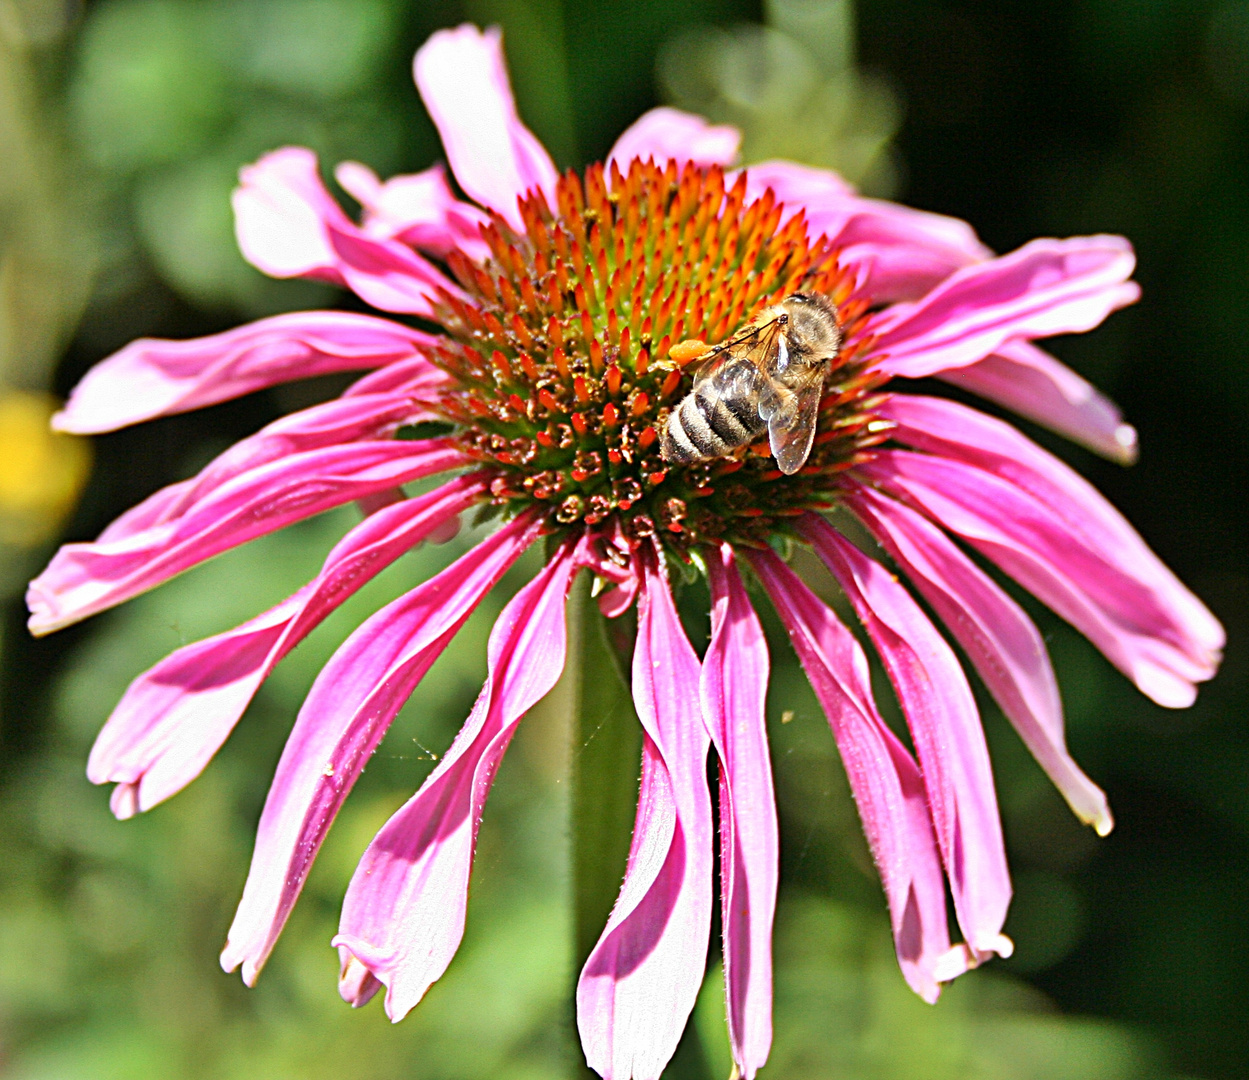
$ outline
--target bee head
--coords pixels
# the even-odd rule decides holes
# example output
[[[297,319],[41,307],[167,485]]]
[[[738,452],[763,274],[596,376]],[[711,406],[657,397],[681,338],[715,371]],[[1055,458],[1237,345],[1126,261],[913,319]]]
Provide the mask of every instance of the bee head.
[[[794,293],[787,297],[781,305],[789,317],[785,331],[790,357],[811,364],[824,362],[835,358],[841,346],[841,335],[832,304],[821,295],[810,293]]]

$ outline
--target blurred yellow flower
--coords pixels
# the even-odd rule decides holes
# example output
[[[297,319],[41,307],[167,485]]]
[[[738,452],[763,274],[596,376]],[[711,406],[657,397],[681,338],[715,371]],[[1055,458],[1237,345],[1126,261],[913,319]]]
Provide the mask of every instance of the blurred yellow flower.
[[[52,432],[48,421],[59,404],[52,396],[15,390],[0,390],[0,545],[32,546],[50,538],[74,505],[90,470],[91,455],[89,443],[80,437]]]

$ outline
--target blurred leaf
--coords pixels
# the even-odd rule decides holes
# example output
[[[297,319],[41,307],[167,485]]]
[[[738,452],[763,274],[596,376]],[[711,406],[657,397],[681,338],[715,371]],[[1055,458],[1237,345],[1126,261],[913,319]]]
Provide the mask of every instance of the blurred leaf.
[[[656,70],[665,95],[677,106],[738,127],[743,132],[742,161],[749,163],[779,158],[834,169],[852,182],[865,185],[874,194],[889,194],[894,181],[888,146],[902,119],[899,101],[889,83],[854,66],[853,17],[848,2],[820,4],[810,0],[774,0],[766,6],[769,24],[695,29],[673,36],[660,52]]]
[[[301,307],[331,304],[336,290],[319,283],[299,280],[279,281],[266,277],[243,259],[236,245],[230,195],[237,182],[237,167],[231,158],[202,157],[182,167],[151,174],[142,181],[135,196],[139,231],[161,273],[183,294],[205,307],[233,306],[252,315],[264,315]]]
[[[223,64],[254,86],[323,101],[346,97],[378,81],[380,62],[388,52],[395,28],[397,9],[389,0],[267,0],[263,3],[234,0],[214,6],[213,42]]]
[[[204,46],[206,28],[202,6],[187,0],[126,0],[100,6],[86,26],[80,46],[79,69],[71,94],[78,136],[93,161],[106,168],[125,172],[180,159],[205,144],[226,122],[228,110],[225,81]]]

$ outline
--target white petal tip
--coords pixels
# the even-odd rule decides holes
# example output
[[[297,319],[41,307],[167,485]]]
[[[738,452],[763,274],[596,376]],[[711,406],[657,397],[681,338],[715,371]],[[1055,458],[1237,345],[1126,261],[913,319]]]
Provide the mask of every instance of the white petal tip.
[[[240,976],[247,987],[254,987],[260,972],[260,967],[250,960],[241,959],[231,942],[228,939],[220,957],[220,963],[222,968],[227,974],[232,973],[241,966]]]
[[[339,992],[343,999],[354,1008],[361,1008],[370,1001],[382,986],[369,969],[345,948],[340,948],[343,959],[339,983]]]
[[[932,977],[936,985],[931,988],[931,993],[920,992],[920,996],[930,1004],[935,1003],[939,994],[939,984],[951,981],[976,966],[976,960],[966,945],[960,944],[949,949],[937,959],[932,968]]]
[[[951,981],[958,976],[976,968],[996,955],[1004,959],[1010,957],[1014,951],[1014,942],[1008,937],[1001,934],[990,934],[979,938],[974,942],[955,945],[940,957],[933,966],[933,977],[940,983]]]
[[[110,797],[110,808],[116,818],[120,821],[127,820],[136,816],[143,808],[140,804],[138,784],[132,783],[120,782],[115,787]]]
[[[72,434],[80,434],[74,421],[68,410],[61,410],[53,414],[49,421],[51,429],[56,432]]]
[[[1005,935],[998,934],[989,936],[974,944],[973,948],[980,962],[990,959],[994,953],[1004,959],[1008,958],[1013,954],[1015,947],[1013,941]]]
[[[54,588],[49,587],[44,583],[47,573],[45,569],[45,574],[29,583],[25,598],[28,609],[31,613],[27,623],[28,632],[35,637],[42,637],[81,621],[87,615],[82,613],[67,614],[62,611]]]
[[[1106,837],[1113,831],[1115,823],[1108,806],[1103,806],[1097,814],[1083,818],[1085,824],[1090,825],[1099,837]]]
[[[1120,423],[1116,428],[1113,435],[1115,447],[1114,460],[1121,464],[1127,465],[1134,464],[1138,457],[1138,435],[1134,426],[1126,423]]]

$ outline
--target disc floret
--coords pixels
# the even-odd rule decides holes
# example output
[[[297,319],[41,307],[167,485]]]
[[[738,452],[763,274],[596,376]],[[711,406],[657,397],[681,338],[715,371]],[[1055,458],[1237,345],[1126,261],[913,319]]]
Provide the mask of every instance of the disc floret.
[[[627,174],[595,164],[582,179],[569,170],[558,182],[554,209],[537,192],[520,201],[525,233],[517,235],[497,214],[483,231],[492,256],[480,265],[457,253],[448,260],[463,292],[444,292],[438,316],[451,335],[436,357],[456,381],[442,408],[468,452],[490,467],[492,503],[507,515],[542,504],[553,527],[602,526],[612,517],[628,537],[657,534],[673,547],[722,539],[756,545],[785,528],[787,519],[835,501],[839,475],[884,438],[884,424],[872,415],[872,392],[882,381],[867,362],[871,341],[864,333],[868,302],[855,294],[855,280],[822,237],[811,244],[801,212],[787,218],[771,191],[748,203],[745,173],[728,188],[722,169],[633,161]],[[786,478],[776,467],[765,441],[723,459],[676,467],[660,458],[660,436],[669,411],[690,390],[699,350],[677,343],[722,341],[754,314],[796,291],[822,292],[835,304],[846,345],[826,378],[819,427],[811,457],[800,473]]]

